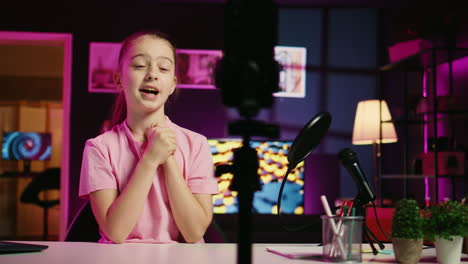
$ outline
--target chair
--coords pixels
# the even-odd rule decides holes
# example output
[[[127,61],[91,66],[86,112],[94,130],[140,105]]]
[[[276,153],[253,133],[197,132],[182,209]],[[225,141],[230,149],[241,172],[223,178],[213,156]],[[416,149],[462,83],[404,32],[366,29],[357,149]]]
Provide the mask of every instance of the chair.
[[[43,239],[48,241],[48,209],[54,206],[59,204],[60,201],[58,199],[52,200],[45,200],[39,198],[39,193],[43,191],[50,190],[60,190],[60,168],[48,168],[38,175],[34,177],[27,187],[23,190],[20,200],[21,202],[29,204],[34,204],[43,208],[44,209],[43,220]]]
[[[87,201],[80,209],[71,223],[66,236],[65,241],[86,242],[97,242],[100,238],[99,227],[94,217],[89,201]],[[204,239],[206,243],[222,243],[226,242],[226,238],[220,227],[218,225],[213,219],[207,230],[205,234]]]
[[[65,241],[84,242],[96,242],[100,239],[99,226],[94,217],[90,204],[89,199],[79,210],[69,226],[65,239]]]
[[[205,233],[204,238],[205,243],[227,243],[228,241],[227,237],[225,233],[213,217],[212,221],[208,227]]]

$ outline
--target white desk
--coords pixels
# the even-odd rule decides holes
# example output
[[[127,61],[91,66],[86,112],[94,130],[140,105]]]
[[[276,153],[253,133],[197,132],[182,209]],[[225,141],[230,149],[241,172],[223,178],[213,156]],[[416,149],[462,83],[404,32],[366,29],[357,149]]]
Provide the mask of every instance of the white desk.
[[[46,264],[134,264],[144,264],[148,263],[155,264],[184,264],[188,263],[203,264],[237,264],[237,244],[137,244],[133,243],[123,244],[106,244],[75,242],[47,242],[37,241],[31,242],[29,241],[25,243],[49,244],[49,248],[41,252],[0,255],[0,264],[25,264],[29,263]],[[324,261],[308,259],[291,259],[265,251],[267,247],[304,246],[310,246],[311,251],[321,255],[322,249],[316,245],[300,244],[253,244],[253,253],[252,264],[317,263],[322,263]],[[363,254],[363,262],[386,263],[394,263],[394,255],[381,255]],[[435,249],[424,249],[420,263],[436,263],[435,254]],[[462,255],[464,263],[468,263],[467,255]],[[386,248],[392,248],[390,243]]]

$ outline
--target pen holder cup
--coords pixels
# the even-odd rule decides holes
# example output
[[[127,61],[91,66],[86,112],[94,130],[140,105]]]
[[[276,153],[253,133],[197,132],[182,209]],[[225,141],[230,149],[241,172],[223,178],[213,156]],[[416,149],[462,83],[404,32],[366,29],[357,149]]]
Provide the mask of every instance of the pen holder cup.
[[[325,215],[321,215],[322,223],[322,235],[323,255],[324,259],[333,262],[361,262],[362,258],[362,232],[364,217],[362,216],[344,216],[346,217],[334,216],[330,217]]]

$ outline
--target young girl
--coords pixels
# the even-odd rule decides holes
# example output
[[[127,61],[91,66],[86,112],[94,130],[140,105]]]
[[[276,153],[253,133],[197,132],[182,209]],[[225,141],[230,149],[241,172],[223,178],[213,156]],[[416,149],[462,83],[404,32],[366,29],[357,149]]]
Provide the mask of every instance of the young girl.
[[[114,78],[117,87],[121,90],[114,113],[114,122],[119,121],[109,131],[87,141],[84,149],[79,192],[80,197],[89,199],[95,217],[100,227],[101,238],[99,242],[106,243],[141,242],[146,243],[203,242],[203,236],[212,219],[212,194],[219,192],[213,173],[213,165],[210,151],[206,137],[178,126],[170,121],[163,109],[169,96],[174,92],[177,81],[175,74],[176,63],[175,48],[168,38],[158,32],[138,32],[128,37],[122,44],[119,59],[119,68]]]

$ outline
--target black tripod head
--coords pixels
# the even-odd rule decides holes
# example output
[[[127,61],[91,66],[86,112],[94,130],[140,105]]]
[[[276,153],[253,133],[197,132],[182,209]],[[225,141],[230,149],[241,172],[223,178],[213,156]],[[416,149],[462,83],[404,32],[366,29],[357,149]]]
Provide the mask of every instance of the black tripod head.
[[[224,28],[224,40],[223,57],[218,63],[215,70],[215,85],[222,90],[222,98],[224,106],[237,108],[240,115],[248,119],[255,117],[261,108],[268,108],[272,106],[273,100],[273,93],[279,91],[279,65],[274,58],[274,47],[277,41],[277,8],[272,0],[228,0],[225,7]]]

